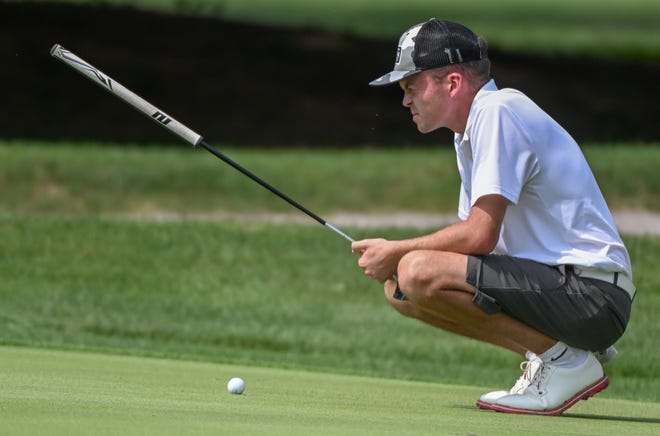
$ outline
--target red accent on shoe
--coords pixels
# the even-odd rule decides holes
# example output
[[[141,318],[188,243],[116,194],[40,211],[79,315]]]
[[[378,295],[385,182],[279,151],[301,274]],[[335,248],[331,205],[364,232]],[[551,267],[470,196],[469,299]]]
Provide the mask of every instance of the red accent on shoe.
[[[609,378],[605,375],[591,385],[585,388],[559,407],[548,410],[534,410],[514,408],[486,402],[479,400],[476,405],[479,409],[491,410],[499,412],[515,414],[544,415],[542,416],[555,416],[559,415],[572,406],[581,400],[587,400],[603,390],[609,385]]]

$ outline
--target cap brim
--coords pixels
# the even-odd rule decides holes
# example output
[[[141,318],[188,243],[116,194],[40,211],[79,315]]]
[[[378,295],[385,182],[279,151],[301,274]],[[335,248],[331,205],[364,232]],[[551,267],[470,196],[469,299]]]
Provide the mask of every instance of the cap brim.
[[[422,71],[420,69],[409,71],[399,71],[395,70],[388,73],[374,80],[369,83],[370,86],[383,86],[390,85],[396,83],[405,78],[418,73]]]

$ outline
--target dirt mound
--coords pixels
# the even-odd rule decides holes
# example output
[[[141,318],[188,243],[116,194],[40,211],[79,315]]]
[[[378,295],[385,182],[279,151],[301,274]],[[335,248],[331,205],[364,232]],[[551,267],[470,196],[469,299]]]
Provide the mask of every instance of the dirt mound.
[[[5,60],[0,76],[4,85],[0,137],[91,139],[96,140],[178,142],[171,135],[48,56],[54,42],[63,45],[208,138],[211,143],[270,145],[382,145],[447,143],[452,136],[448,131],[424,136],[417,133],[405,109],[400,106],[401,92],[395,87],[372,89],[366,83],[391,67],[397,35],[384,42],[311,31],[300,31],[253,26],[212,19],[174,16],[120,8],[25,3],[0,3],[0,46]],[[493,72],[499,87],[514,87],[528,94],[579,140],[660,140],[660,126],[649,103],[657,101],[660,93],[654,83],[660,73],[660,65],[589,61],[521,56],[491,50]]]

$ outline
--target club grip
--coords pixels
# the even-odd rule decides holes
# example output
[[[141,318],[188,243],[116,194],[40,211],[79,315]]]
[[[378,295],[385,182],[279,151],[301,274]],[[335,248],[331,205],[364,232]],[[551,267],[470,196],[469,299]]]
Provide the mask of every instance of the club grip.
[[[144,114],[163,127],[169,130],[194,146],[199,144],[203,138],[198,134],[148,102],[104,73],[57,43],[51,48],[51,55],[64,63],[84,76]]]

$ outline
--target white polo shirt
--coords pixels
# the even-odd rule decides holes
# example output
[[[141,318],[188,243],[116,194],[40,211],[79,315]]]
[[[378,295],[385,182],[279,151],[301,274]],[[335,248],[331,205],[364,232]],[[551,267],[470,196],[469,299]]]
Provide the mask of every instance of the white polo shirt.
[[[617,272],[625,272],[632,278],[630,258],[617,230],[614,221],[587,162],[578,145],[565,130],[523,93],[513,89],[498,90],[492,79],[478,92],[471,106],[464,134],[456,134],[454,139],[460,176],[462,181],[459,205],[459,218],[465,220],[469,216],[471,208],[480,197],[491,194],[500,194],[510,202],[505,215],[495,253],[530,259],[550,265],[571,264]]]

